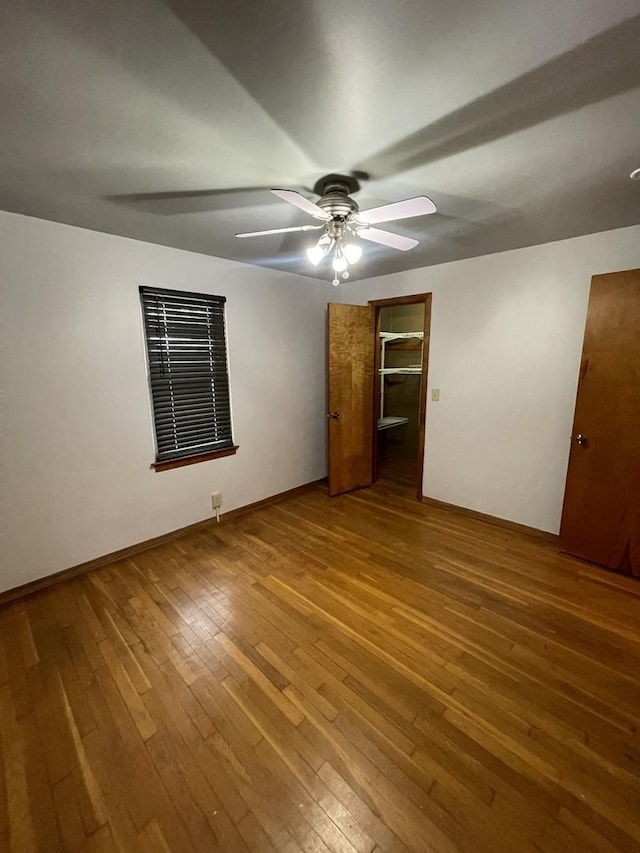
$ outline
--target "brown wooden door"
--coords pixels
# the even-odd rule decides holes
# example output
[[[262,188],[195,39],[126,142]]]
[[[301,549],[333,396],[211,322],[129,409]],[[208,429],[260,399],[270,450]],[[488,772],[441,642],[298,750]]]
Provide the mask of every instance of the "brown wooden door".
[[[561,550],[628,574],[640,575],[640,270],[593,276],[591,286],[560,535]]]
[[[334,495],[371,485],[373,474],[373,445],[375,310],[371,307],[330,303],[328,307],[328,365],[329,387],[328,400],[329,494]]]

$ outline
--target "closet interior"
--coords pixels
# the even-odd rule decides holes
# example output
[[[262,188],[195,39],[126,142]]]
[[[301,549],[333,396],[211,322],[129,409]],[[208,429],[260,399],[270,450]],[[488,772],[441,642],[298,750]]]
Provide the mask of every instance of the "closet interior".
[[[378,385],[379,401],[377,432],[377,468],[379,477],[404,485],[415,487],[418,480],[418,465],[420,434],[420,401],[422,382],[425,302],[418,303],[394,305],[379,309],[377,340],[379,381]]]

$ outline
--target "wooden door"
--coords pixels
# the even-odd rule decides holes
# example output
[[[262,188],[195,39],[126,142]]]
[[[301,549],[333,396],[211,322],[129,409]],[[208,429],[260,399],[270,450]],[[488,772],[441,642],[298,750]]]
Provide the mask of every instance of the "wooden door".
[[[373,474],[373,444],[375,311],[372,307],[330,303],[328,307],[328,365],[329,387],[328,399],[329,495],[334,495],[371,485]]]
[[[640,270],[593,276],[589,302],[560,535],[561,550],[628,574],[640,575]]]

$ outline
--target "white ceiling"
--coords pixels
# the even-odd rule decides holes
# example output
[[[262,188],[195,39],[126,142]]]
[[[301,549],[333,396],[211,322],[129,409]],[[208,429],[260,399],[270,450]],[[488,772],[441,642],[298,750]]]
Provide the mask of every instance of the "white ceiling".
[[[365,277],[640,223],[640,184],[627,177],[640,163],[640,17],[637,0],[253,0],[16,0],[4,7],[0,41],[0,208],[306,275],[329,277],[327,270],[311,268],[301,252],[310,235],[237,240],[234,232],[308,223],[305,215],[267,193],[270,186],[298,188],[309,196],[316,179],[328,172],[366,172],[357,200],[362,208],[425,193],[437,203],[439,214],[392,224],[388,228],[420,239],[420,245],[407,254],[366,243],[365,256],[354,272]]]

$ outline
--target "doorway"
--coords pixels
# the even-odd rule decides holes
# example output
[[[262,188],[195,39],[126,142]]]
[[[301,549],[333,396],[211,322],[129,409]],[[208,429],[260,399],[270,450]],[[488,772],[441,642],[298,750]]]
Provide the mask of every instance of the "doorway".
[[[431,310],[431,293],[373,301],[366,305],[350,305],[342,303],[328,303],[328,493],[332,496],[370,486],[379,475],[379,457],[383,457],[381,475],[394,477],[397,487],[422,499],[422,480],[424,449],[427,377]],[[395,315],[382,314],[383,309],[417,305],[420,313],[398,311]],[[397,439],[380,438],[380,434],[406,426],[403,436],[398,432]],[[380,327],[383,321],[393,323],[398,332]],[[403,390],[400,386],[402,381],[413,382]],[[399,419],[392,427],[389,418]],[[396,377],[396,384],[385,377]],[[422,322],[421,329],[412,325]]]
[[[375,406],[374,423],[374,479],[382,479],[414,493],[418,500],[422,499],[427,379],[431,304],[431,294],[418,294],[408,297],[400,297],[370,302],[376,310]]]

